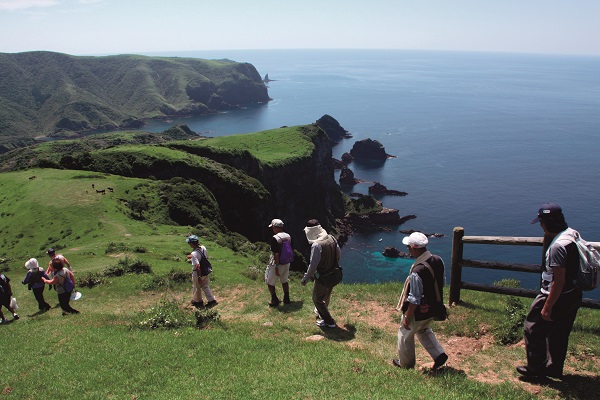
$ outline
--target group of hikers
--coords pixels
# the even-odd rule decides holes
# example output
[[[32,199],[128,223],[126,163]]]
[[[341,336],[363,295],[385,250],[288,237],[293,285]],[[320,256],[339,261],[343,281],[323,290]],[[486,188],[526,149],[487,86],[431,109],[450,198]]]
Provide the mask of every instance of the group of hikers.
[[[539,223],[546,238],[552,239],[545,251],[540,293],[532,303],[524,325],[527,364],[517,367],[517,372],[527,378],[562,378],[569,336],[582,300],[582,292],[573,283],[579,264],[579,255],[576,244],[567,236],[574,231],[567,225],[561,207],[553,203],[546,203],[539,208],[537,216],[531,223]],[[442,302],[445,282],[444,260],[427,250],[428,237],[420,232],[415,232],[401,239],[414,261],[405,282],[397,308],[402,314],[398,332],[397,357],[392,359],[392,365],[403,368],[415,368],[415,336],[433,360],[432,370],[436,370],[446,364],[448,357],[431,328],[432,322],[446,319],[446,307]],[[301,280],[303,287],[310,281],[314,281],[312,296],[316,318],[316,325],[324,329],[336,329],[337,325],[329,310],[333,288],[342,280],[342,269],[339,264],[341,251],[336,239],[323,228],[317,219],[312,219],[306,222],[304,232],[311,247],[309,265]],[[80,312],[71,307],[70,302],[75,286],[75,281],[69,261],[51,248],[47,252],[50,259],[47,270],[43,269],[35,258],[29,259],[24,265],[28,272],[23,282],[32,290],[41,313],[51,308],[44,298],[44,290],[46,283],[55,289],[63,315]],[[292,237],[285,231],[284,221],[274,218],[268,226],[273,232],[270,243],[270,259],[265,271],[265,280],[270,296],[269,307],[277,307],[282,302],[277,295],[276,285],[280,284],[283,291],[283,304],[290,304],[289,270],[293,257]],[[193,250],[188,256],[192,266],[192,306],[212,308],[218,304],[210,287],[210,274],[212,270],[205,245],[201,247],[198,236],[192,235],[185,240]],[[2,305],[9,310],[15,320],[20,319],[12,304],[12,290],[9,277],[0,274],[0,323],[5,323]]]
[[[63,315],[70,314],[77,314],[80,312],[71,307],[70,303],[75,287],[75,280],[70,263],[63,255],[56,253],[55,249],[51,248],[46,252],[50,258],[47,269],[40,266],[38,260],[33,257],[24,263],[24,267],[28,271],[22,282],[23,285],[28,285],[28,289],[32,291],[38,304],[39,312],[45,312],[53,308],[46,301],[44,297],[44,291],[47,284],[56,291],[60,307],[63,311]],[[10,278],[3,274],[0,274],[0,325],[8,322],[2,311],[2,305],[12,314],[14,320],[18,320],[19,316],[16,312],[16,301],[13,297],[13,293]]]
[[[578,310],[582,302],[582,291],[575,284],[580,264],[580,256],[574,238],[579,234],[567,225],[561,206],[554,203],[546,203],[541,206],[531,224],[540,224],[545,236],[544,261],[542,267],[540,292],[531,305],[524,324],[524,335],[527,364],[515,368],[522,378],[555,378],[562,379],[569,338]],[[398,332],[397,357],[392,359],[392,365],[403,368],[415,368],[415,336],[433,360],[432,370],[436,370],[446,364],[448,356],[431,329],[432,321],[444,321],[448,314],[442,299],[445,282],[445,267],[442,259],[427,250],[428,237],[420,232],[414,232],[401,240],[414,260],[404,285],[397,308],[402,314]],[[304,232],[311,247],[309,265],[301,281],[302,286],[314,279],[312,298],[318,326],[324,328],[338,328],[328,309],[333,288],[343,278],[339,266],[340,248],[335,238],[324,230],[317,220],[311,219],[306,224]],[[289,263],[281,262],[281,256],[285,251],[285,242],[291,240],[290,234],[285,233],[283,220],[273,219],[268,226],[273,230],[270,260],[265,272],[265,279],[271,299],[268,306],[275,307],[280,304],[275,285],[281,283],[284,304],[290,303],[289,282]]]

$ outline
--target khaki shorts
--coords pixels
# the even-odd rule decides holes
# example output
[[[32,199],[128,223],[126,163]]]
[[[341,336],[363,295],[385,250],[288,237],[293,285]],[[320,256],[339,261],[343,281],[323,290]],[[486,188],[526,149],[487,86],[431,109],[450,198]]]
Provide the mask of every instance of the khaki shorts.
[[[282,265],[268,265],[265,271],[265,282],[269,285],[273,286],[278,283],[287,283],[289,278],[289,264]],[[276,275],[276,268],[279,272],[279,276]]]

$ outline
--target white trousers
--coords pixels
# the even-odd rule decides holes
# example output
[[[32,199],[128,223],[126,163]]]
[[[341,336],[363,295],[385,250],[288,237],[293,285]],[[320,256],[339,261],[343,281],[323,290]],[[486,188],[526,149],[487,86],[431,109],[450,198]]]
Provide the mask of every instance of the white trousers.
[[[208,275],[201,278],[199,283],[198,275],[198,271],[194,270],[193,269],[192,274],[193,292],[192,301],[197,302],[202,302],[202,291],[206,298],[207,302],[215,300],[215,298],[209,286],[210,280],[210,276]]]
[[[416,322],[413,315],[410,322],[410,330],[406,330],[403,326],[404,316],[403,314],[398,333],[398,354],[401,367],[410,368],[415,366],[416,362],[414,337],[416,336],[425,349],[434,360],[445,351],[444,350],[430,327],[433,318]]]

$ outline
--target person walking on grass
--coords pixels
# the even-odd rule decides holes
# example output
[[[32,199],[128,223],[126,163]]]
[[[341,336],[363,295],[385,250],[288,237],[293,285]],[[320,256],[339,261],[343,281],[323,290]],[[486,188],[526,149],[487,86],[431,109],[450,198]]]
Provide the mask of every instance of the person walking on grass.
[[[312,219],[307,222],[304,232],[311,247],[310,261],[308,268],[301,281],[301,285],[305,286],[309,280],[314,279],[314,284],[312,298],[318,318],[316,324],[321,327],[336,328],[337,326],[328,309],[331,298],[333,287],[325,284],[318,277],[327,274],[332,271],[338,266],[341,253],[339,246],[333,236],[328,234],[321,226],[318,220]]]
[[[43,268],[40,267],[37,259],[31,258],[23,265],[28,271],[26,276],[22,282],[23,285],[27,284],[29,290],[32,290],[35,298],[38,303],[38,307],[39,311],[44,312],[50,310],[51,306],[45,301],[44,296],[45,283],[43,282],[42,278],[50,279]]]
[[[564,365],[568,347],[568,341],[577,313],[582,301],[582,291],[576,288],[573,282],[576,278],[580,261],[578,249],[574,240],[575,231],[567,225],[561,207],[554,203],[546,203],[539,208],[537,216],[531,223],[539,223],[544,232],[544,243],[545,253],[543,270],[541,278],[541,289],[531,306],[524,325],[524,336],[527,360],[527,364],[516,368],[518,373],[525,377],[536,378],[552,377],[557,378],[562,378]]]
[[[416,363],[414,338],[415,335],[434,361],[432,369],[436,370],[445,364],[448,358],[444,350],[438,341],[430,326],[436,316],[438,300],[443,298],[444,274],[444,263],[440,257],[429,252],[426,247],[428,243],[427,237],[422,232],[414,232],[409,236],[405,237],[402,242],[408,249],[415,261],[411,267],[409,275],[406,280],[398,305],[403,313],[398,334],[398,357],[392,360],[394,366],[405,368],[414,368]]]
[[[192,278],[193,288],[191,304],[195,307],[199,308],[204,306],[202,295],[203,292],[207,300],[206,307],[209,308],[215,306],[218,304],[209,286],[210,282],[209,271],[203,273],[201,266],[202,257],[208,259],[205,246],[199,246],[199,238],[195,235],[191,235],[185,240],[193,250],[188,257],[191,261],[192,265]]]
[[[282,289],[284,294],[283,301],[284,304],[291,304],[289,293],[289,273],[290,263],[283,259],[282,252],[285,243],[287,250],[291,249],[291,236],[284,231],[284,224],[282,220],[278,219],[273,219],[268,227],[271,228],[274,234],[272,237],[270,246],[271,252],[269,263],[265,271],[265,281],[271,296],[270,307],[275,307],[279,305],[280,301],[276,293],[276,284],[281,283]]]
[[[3,274],[0,274],[0,324],[6,323],[7,321],[2,312],[2,305],[9,310],[13,316],[13,320],[18,320],[19,316],[11,306],[12,294],[13,296],[12,288],[10,282],[10,278]]]
[[[54,285],[60,306],[63,311],[62,315],[73,314],[79,314],[80,312],[70,306],[71,296],[75,288],[75,279],[73,273],[63,266],[63,262],[59,258],[53,260],[52,267],[54,272],[52,279],[47,279],[42,276],[42,281],[47,284]]]

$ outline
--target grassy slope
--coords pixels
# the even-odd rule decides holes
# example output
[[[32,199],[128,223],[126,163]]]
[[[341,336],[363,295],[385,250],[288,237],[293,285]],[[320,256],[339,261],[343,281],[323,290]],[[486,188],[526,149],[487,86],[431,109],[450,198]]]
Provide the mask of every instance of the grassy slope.
[[[189,267],[183,260],[189,249],[184,240],[191,228],[134,221],[126,216],[119,198],[128,193],[152,190],[152,181],[86,172],[40,169],[0,174],[0,231],[3,242],[0,257],[5,259],[21,309],[21,320],[0,327],[3,346],[0,370],[0,390],[10,398],[250,398],[254,399],[389,398],[534,398],[533,390],[546,397],[587,397],[600,370],[597,355],[600,351],[599,325],[600,312],[591,310],[581,310],[570,344],[569,372],[583,376],[566,385],[534,386],[516,381],[513,366],[524,360],[524,349],[519,346],[498,346],[489,341],[490,331],[506,317],[501,296],[469,292],[463,294],[465,305],[454,309],[450,320],[435,327],[451,357],[446,373],[435,376],[391,367],[388,362],[394,354],[398,316],[392,312],[401,284],[363,285],[341,285],[336,288],[331,309],[343,329],[324,333],[314,325],[309,287],[303,288],[295,277],[291,283],[293,305],[275,310],[266,306],[267,296],[260,274],[255,281],[242,274],[251,266],[262,269],[261,255],[248,251],[235,252],[204,239],[215,268],[212,286],[218,299],[221,322],[206,329],[183,328],[175,330],[142,331],[129,328],[138,311],[147,310],[162,299],[179,301],[188,314],[189,283],[176,284],[173,289],[147,292],[140,289],[150,277],[133,275],[109,279],[108,283],[91,289],[82,289],[84,297],[74,305],[83,312],[76,316],[61,317],[59,308],[38,316],[33,296],[19,281],[26,275],[22,265],[30,256],[46,263],[45,248],[59,244],[79,276],[114,265],[124,254],[104,254],[109,242],[124,242],[128,247],[143,246],[148,252],[128,255],[148,261],[156,275],[173,269],[188,271]],[[92,182],[98,187],[114,187],[116,192],[101,196],[91,189]],[[431,365],[419,346],[419,365]],[[468,350],[483,342],[487,343],[478,353]],[[46,299],[55,304],[55,293],[46,291]],[[466,346],[458,352],[456,334]],[[325,340],[311,341],[312,335],[324,335]],[[475,379],[492,374],[491,380]],[[55,379],[59,372],[65,379]]]

